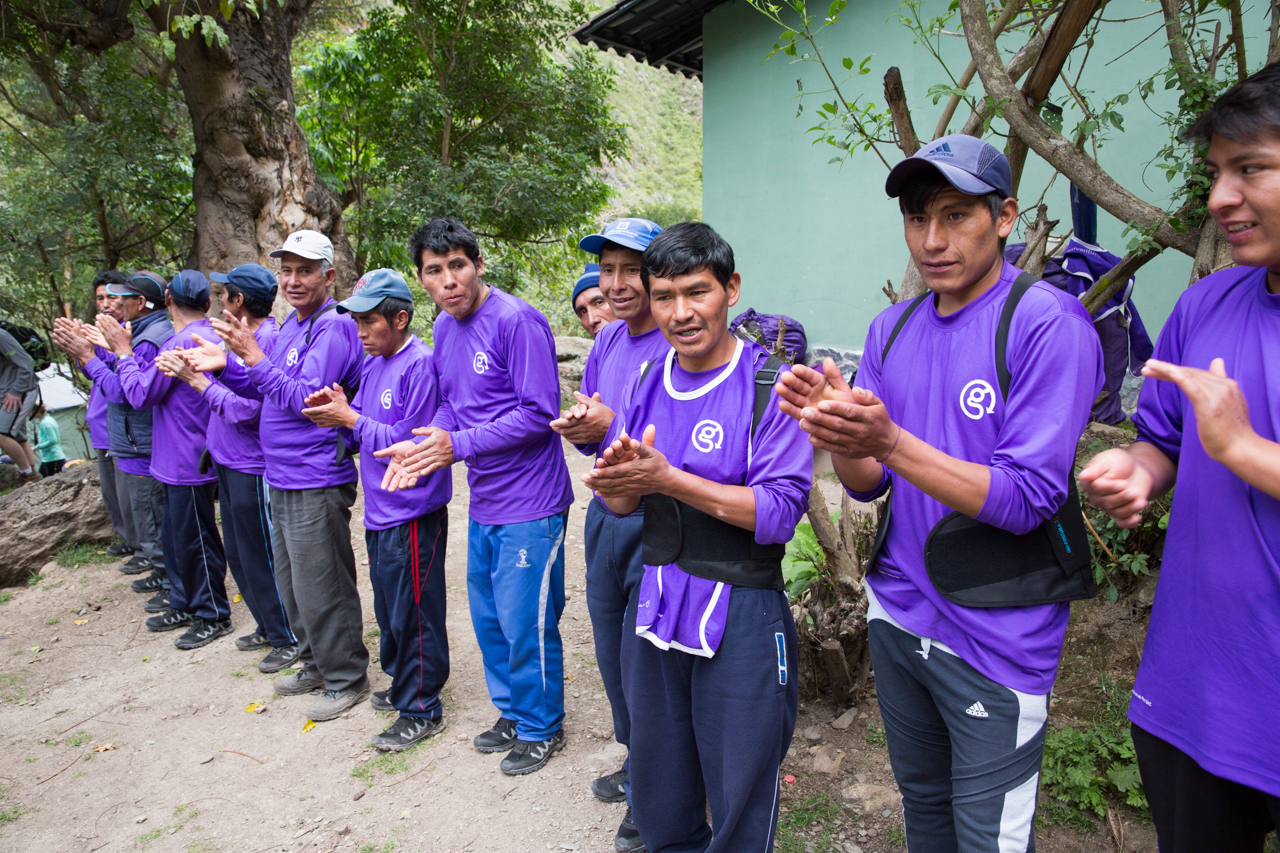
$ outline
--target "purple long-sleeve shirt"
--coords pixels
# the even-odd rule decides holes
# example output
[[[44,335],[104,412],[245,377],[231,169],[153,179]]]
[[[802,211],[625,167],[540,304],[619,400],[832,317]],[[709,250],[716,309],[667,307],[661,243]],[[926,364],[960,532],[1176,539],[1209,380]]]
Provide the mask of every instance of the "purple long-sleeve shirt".
[[[1147,379],[1134,417],[1140,440],[1152,443],[1177,465],[1176,485],[1154,606],[1128,715],[1135,724],[1186,752],[1207,772],[1280,797],[1280,612],[1280,501],[1247,483],[1208,456],[1200,442],[1193,405],[1175,384]],[[1280,295],[1269,293],[1265,268],[1239,267],[1213,274],[1183,292],[1159,337],[1154,358],[1207,371],[1214,358],[1223,358],[1228,375],[1237,382],[1247,402],[1251,426],[1264,440],[1280,441]]]
[[[995,362],[995,334],[1007,295],[1020,270],[1006,263],[998,283],[969,305],[947,316],[939,315],[931,298],[914,313],[892,346],[886,364],[880,363],[885,341],[908,303],[889,308],[872,321],[856,382],[882,399],[893,422],[949,456],[990,467],[990,488],[976,519],[1020,535],[1036,528],[1062,505],[1069,485],[1077,444],[1104,379],[1100,343],[1089,317],[1077,299],[1041,282],[1026,292],[1011,322],[1006,353],[1011,380],[1007,402],[1001,397]],[[923,552],[929,532],[952,509],[885,468],[879,488],[852,497],[872,500],[892,485],[892,522],[875,570],[868,576],[874,595],[891,617],[908,630],[946,645],[967,663],[1002,686],[1038,696],[1049,692],[1055,678],[1069,613],[1067,604],[1026,607],[974,608],[954,604],[938,593],[927,576]]]
[[[384,530],[409,522],[448,503],[452,496],[452,478],[448,467],[434,472],[412,489],[389,492],[378,488],[388,466],[385,459],[375,457],[374,453],[400,441],[415,439],[412,430],[430,422],[438,409],[439,396],[431,348],[411,334],[404,346],[390,357],[367,357],[362,366],[360,388],[349,404],[360,416],[353,429],[340,431],[359,448],[361,477],[366,485],[364,523],[368,530]]]
[[[462,321],[441,313],[434,326],[434,358],[441,396],[440,407],[430,425],[450,432],[455,459],[466,461],[471,492],[469,515],[476,522],[489,525],[521,523],[563,512],[574,500],[559,437],[548,424],[560,414],[560,392],[554,341],[547,318],[527,303],[494,287],[482,305]]]
[[[205,450],[209,410],[197,392],[184,382],[165,375],[154,365],[154,357],[147,365],[140,364],[136,357],[125,356],[117,359],[116,370],[126,399],[135,409],[152,408],[152,452],[150,471],[152,477],[168,485],[195,485],[214,481],[216,477],[212,471],[201,475],[198,462]],[[215,336],[207,319],[188,324],[165,341],[159,351],[168,352],[178,347],[187,348],[194,346],[192,334],[197,333],[207,340]]]
[[[89,428],[91,445],[94,450],[109,450],[109,437],[107,425],[107,401],[96,381],[92,384],[86,407],[86,421]],[[87,370],[84,375],[88,376]]]
[[[214,378],[202,395],[211,412],[206,435],[208,448],[212,457],[217,464],[242,473],[260,475],[266,471],[259,432],[259,423],[262,407],[261,400],[238,395]],[[267,317],[255,331],[254,337],[262,351],[269,354],[272,350],[278,329],[274,318]],[[238,360],[239,356],[228,354],[228,360]]]
[[[301,414],[307,396],[336,382],[350,389],[359,378],[363,351],[352,318],[333,309],[319,312],[335,303],[328,298],[315,313],[299,324],[296,313],[290,313],[279,329],[271,353],[248,369],[230,359],[218,379],[238,395],[263,399],[259,428],[267,483],[280,491],[332,487],[357,480],[356,464],[348,457],[336,463],[338,434],[335,429],[319,427]]]
[[[92,380],[104,403],[128,404],[128,400],[117,372],[120,361],[113,352],[95,346],[95,356],[84,365],[85,372]],[[150,476],[151,457],[117,457],[118,468],[123,472],[139,476]],[[140,341],[133,344],[133,359],[138,367],[143,369],[152,366],[160,349],[147,341]],[[153,454],[155,449],[153,428]]]
[[[586,362],[580,392],[589,397],[598,392],[602,403],[618,414],[625,404],[624,391],[644,363],[662,358],[672,348],[657,328],[633,337],[625,321],[618,320],[607,325],[597,334]],[[584,455],[600,455],[600,443],[574,445]]]

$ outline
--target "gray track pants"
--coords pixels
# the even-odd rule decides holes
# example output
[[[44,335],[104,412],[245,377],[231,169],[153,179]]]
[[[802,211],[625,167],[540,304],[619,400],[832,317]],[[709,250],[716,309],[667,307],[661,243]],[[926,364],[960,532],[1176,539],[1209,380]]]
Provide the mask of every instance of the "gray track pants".
[[[326,690],[339,691],[365,684],[369,656],[362,639],[362,613],[359,597],[354,553],[351,545],[349,522],[357,491],[356,483],[324,488],[297,490],[269,489],[269,505],[276,584],[292,630],[297,637],[302,663],[316,667],[323,676]]]
[[[1034,837],[1032,832],[1049,697],[1016,692],[993,681],[956,656],[879,618],[868,623],[876,688],[894,775],[902,794],[908,850],[932,853],[1034,853]]]
[[[138,548],[144,557],[160,570],[165,566],[160,536],[164,501],[163,485],[152,477],[130,474],[117,469],[117,478],[123,479],[127,491],[138,542]]]
[[[98,470],[103,498],[113,527],[127,547],[136,552],[139,550],[138,538],[133,519],[129,495],[123,478],[117,476],[116,460],[103,449],[96,449]]]

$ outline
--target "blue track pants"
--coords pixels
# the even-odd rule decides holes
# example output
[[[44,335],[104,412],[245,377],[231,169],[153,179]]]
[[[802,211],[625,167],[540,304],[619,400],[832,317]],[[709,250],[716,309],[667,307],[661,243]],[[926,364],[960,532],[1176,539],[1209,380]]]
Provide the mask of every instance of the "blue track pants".
[[[164,564],[171,583],[171,608],[210,621],[222,621],[230,618],[230,608],[225,586],[226,562],[222,541],[217,530],[215,507],[216,483],[196,485],[163,485],[164,502],[160,533]]]
[[[266,484],[262,476],[242,472],[218,465],[217,471],[224,546],[231,573],[256,624],[256,632],[265,636],[273,647],[278,648],[296,644],[296,639],[291,631],[275,579]]]

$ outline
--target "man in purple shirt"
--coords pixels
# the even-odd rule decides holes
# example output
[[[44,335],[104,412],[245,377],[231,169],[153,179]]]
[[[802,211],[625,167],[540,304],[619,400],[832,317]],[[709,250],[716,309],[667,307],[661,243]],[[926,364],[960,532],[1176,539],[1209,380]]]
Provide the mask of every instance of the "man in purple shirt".
[[[796,635],[781,574],[781,558],[804,510],[812,475],[812,453],[802,432],[780,411],[771,384],[782,364],[758,345],[737,339],[728,331],[728,309],[738,301],[741,283],[731,248],[709,225],[682,222],[656,236],[643,254],[643,274],[654,320],[669,346],[663,357],[632,372],[610,435],[617,436],[584,479],[616,516],[642,515],[643,579],[626,613],[621,654],[627,708],[631,722],[630,780],[634,821],[652,852],[772,850],[778,814],[779,766],[792,738],[797,706]],[[709,802],[713,826],[705,821]],[[760,371],[771,377],[759,386]]]
[[[257,663],[260,672],[275,673],[292,665],[298,658],[297,639],[290,630],[284,606],[276,586],[270,539],[270,515],[264,475],[265,467],[258,428],[262,405],[260,400],[239,396],[208,374],[194,371],[179,351],[164,353],[156,360],[162,371],[191,385],[210,409],[206,438],[209,456],[216,468],[224,545],[231,573],[254,620],[254,632],[236,639],[235,646],[242,651],[271,650]],[[278,326],[271,314],[278,285],[272,272],[259,264],[243,264],[227,274],[212,272],[209,278],[222,284],[224,311],[248,325],[264,353],[272,350]]]
[[[164,510],[161,533],[166,568],[172,583],[169,609],[146,620],[149,631],[170,631],[188,625],[186,632],[175,640],[175,646],[186,651],[200,648],[231,632],[230,607],[225,587],[226,560],[215,518],[216,478],[201,469],[209,411],[194,388],[162,373],[155,363],[140,365],[133,352],[131,333],[110,317],[100,316],[97,327],[117,357],[116,372],[126,398],[135,409],[152,409],[153,445],[160,451],[152,455],[151,473],[164,487]],[[182,270],[168,283],[163,300],[176,331],[162,346],[156,360],[168,352],[190,346],[196,333],[213,334],[205,315],[211,301],[208,280],[197,270]]]
[[[442,400],[430,426],[414,431],[426,437],[421,443],[404,442],[377,453],[397,460],[388,470],[387,486],[404,479],[394,470],[402,466],[407,483],[462,460],[467,463],[470,490],[467,585],[472,621],[482,653],[489,696],[501,714],[494,727],[473,739],[477,750],[488,753],[510,750],[499,768],[510,776],[539,771],[564,744],[563,653],[558,623],[564,604],[564,523],[573,495],[560,440],[548,425],[558,412],[560,396],[554,342],[547,318],[526,303],[483,282],[483,265],[476,236],[457,219],[436,219],[417,229],[409,244],[421,283],[442,311],[434,327],[434,361]]]
[[[786,412],[797,418],[815,446],[831,451],[836,472],[853,498],[869,502],[893,488],[887,533],[867,577],[869,634],[879,702],[896,780],[903,795],[907,846],[922,850],[1030,850],[1048,704],[1070,611],[1065,603],[1022,605],[1027,598],[993,596],[982,606],[957,603],[955,589],[939,583],[942,556],[925,555],[930,533],[965,516],[989,540],[1030,533],[1071,503],[1070,489],[1075,447],[1104,378],[1099,339],[1079,301],[1043,282],[1017,281],[1020,271],[1004,262],[1000,251],[1018,216],[1008,161],[996,148],[971,136],[953,135],[936,140],[892,169],[885,190],[899,201],[908,249],[930,292],[920,300],[890,307],[873,321],[852,390],[829,358],[821,372],[800,366],[779,385]],[[1033,570],[1020,549],[1002,568],[1013,582]],[[1002,352],[997,342],[1007,299],[1026,287],[1015,304]],[[1017,544],[1046,542],[1043,530]]]
[[[377,709],[398,711],[397,721],[370,742],[379,751],[402,751],[441,732],[446,728],[439,694],[449,676],[445,572],[448,520],[446,507],[453,493],[449,468],[442,468],[429,475],[420,488],[392,492],[379,488],[389,465],[374,454],[412,437],[412,429],[432,420],[440,403],[430,348],[409,330],[414,308],[412,294],[403,276],[388,268],[366,272],[337,310],[352,314],[366,354],[359,389],[349,403],[343,387],[322,388],[310,396],[304,414],[321,427],[336,427],[360,454],[361,475],[366,485],[364,518],[370,577],[380,635],[380,663],[392,680],[390,689],[372,692],[371,703]]]
[[[571,305],[584,330],[594,339],[605,326],[617,319],[612,310],[600,287],[600,265],[588,263],[577,281],[571,295]]]
[[[587,360],[581,390],[574,395],[578,402],[550,425],[587,455],[597,455],[616,412],[623,408],[625,387],[646,362],[653,363],[671,350],[651,313],[649,296],[641,279],[641,255],[662,229],[653,221],[628,217],[608,224],[602,233],[586,236],[579,247],[599,257],[599,286],[619,322],[610,323],[597,337]],[[625,700],[620,659],[624,617],[630,599],[643,574],[640,550],[642,512],[619,518],[607,512],[597,498],[588,505],[585,530],[586,592],[597,662],[612,711],[615,738],[625,746],[630,741],[630,721]],[[627,762],[622,769],[592,781],[594,796],[609,803],[628,800]],[[640,851],[644,845],[628,811],[615,838],[616,851]]]
[[[1161,852],[1226,851],[1261,853],[1267,833],[1280,826],[1280,525],[1280,382],[1276,369],[1280,337],[1280,65],[1270,65],[1226,92],[1186,133],[1188,141],[1209,145],[1204,163],[1213,182],[1207,209],[1230,243],[1235,267],[1203,278],[1181,295],[1143,372],[1151,380],[1143,385],[1135,418],[1139,439],[1128,448],[1104,451],[1079,475],[1084,490],[1125,529],[1137,525],[1149,500],[1176,485],[1155,602],[1129,709],[1134,744]]]

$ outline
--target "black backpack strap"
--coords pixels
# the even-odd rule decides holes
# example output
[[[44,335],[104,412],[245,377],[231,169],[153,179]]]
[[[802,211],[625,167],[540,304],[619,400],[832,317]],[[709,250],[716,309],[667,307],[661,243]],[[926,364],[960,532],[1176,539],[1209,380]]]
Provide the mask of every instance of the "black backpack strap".
[[[777,356],[771,353],[762,367],[756,371],[754,379],[754,402],[749,437],[753,440],[757,428],[767,408],[771,393],[774,385],[778,380],[781,369],[785,362]]]
[[[1012,318],[1020,301],[1029,289],[1039,280],[1035,275],[1023,272],[1014,282],[1004,304],[996,332],[995,347],[996,368],[1002,399],[1007,400],[1011,378],[1007,365],[1007,341]]]
[[[309,346],[313,327],[315,322],[318,317],[336,308],[337,304],[336,301],[321,308],[312,314],[309,319],[307,331],[305,335],[305,344]]]
[[[883,348],[882,353],[882,366],[891,347],[907,322],[912,315],[928,297],[933,295],[931,291],[926,291],[911,302],[906,310],[901,314]]]

